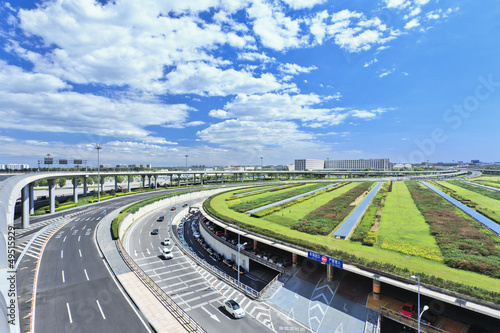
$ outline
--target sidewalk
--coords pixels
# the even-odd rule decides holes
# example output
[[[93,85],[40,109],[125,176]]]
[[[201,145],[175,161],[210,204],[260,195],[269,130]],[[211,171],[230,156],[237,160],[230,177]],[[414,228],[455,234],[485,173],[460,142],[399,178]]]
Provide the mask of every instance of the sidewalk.
[[[175,333],[180,332],[184,333],[189,331],[176,319],[176,315],[172,314],[153,294],[136,275],[125,263],[119,253],[114,242],[111,237],[110,225],[113,219],[118,215],[120,210],[118,209],[105,216],[98,225],[96,234],[97,242],[103,254],[111,269],[129,296],[156,332]]]

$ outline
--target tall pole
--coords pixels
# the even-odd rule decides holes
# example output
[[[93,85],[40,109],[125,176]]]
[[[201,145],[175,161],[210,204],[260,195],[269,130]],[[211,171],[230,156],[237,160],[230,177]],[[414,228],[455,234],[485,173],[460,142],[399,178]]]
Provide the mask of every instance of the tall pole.
[[[419,314],[418,321],[418,332],[420,333],[420,315],[421,317],[420,310],[420,279],[419,275],[415,276],[416,275],[412,275],[411,278],[413,279],[417,279],[418,283],[418,306],[417,304],[418,311],[417,313]],[[423,311],[422,312],[423,314]]]
[[[187,172],[188,170],[187,165],[187,161],[188,155],[185,155],[186,159],[186,189],[188,185],[188,176]]]
[[[263,180],[263,158],[261,155],[261,177],[262,175],[261,179]]]
[[[98,156],[98,187],[97,185],[98,193],[98,202],[100,202],[100,193],[101,191],[100,186],[101,188],[100,179],[100,151],[102,148],[103,147],[98,144],[97,143],[95,149],[97,150]]]
[[[237,267],[238,283],[238,288],[240,284],[240,252],[241,248],[240,243],[240,226],[238,225],[238,259]]]

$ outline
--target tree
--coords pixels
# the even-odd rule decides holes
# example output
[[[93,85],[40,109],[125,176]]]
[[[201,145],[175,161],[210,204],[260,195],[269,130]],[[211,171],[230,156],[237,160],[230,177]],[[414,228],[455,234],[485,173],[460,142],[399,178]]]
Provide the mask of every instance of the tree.
[[[62,188],[66,185],[67,181],[65,178],[58,178],[57,180],[57,184],[58,184],[60,188]]]

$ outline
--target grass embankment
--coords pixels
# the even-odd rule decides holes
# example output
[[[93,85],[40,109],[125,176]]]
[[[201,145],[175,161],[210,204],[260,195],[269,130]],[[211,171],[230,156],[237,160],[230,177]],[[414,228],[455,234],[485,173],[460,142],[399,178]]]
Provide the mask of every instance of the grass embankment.
[[[378,232],[379,246],[384,249],[438,261],[443,261],[443,257],[435,239],[431,234],[429,225],[415,204],[407,187],[404,182],[393,182],[392,192],[388,193]]]
[[[480,184],[497,188],[500,188],[500,176],[496,175],[482,175],[482,176],[470,179],[468,181]]]
[[[238,225],[247,230],[303,247],[307,249],[333,256],[343,260],[347,263],[354,263],[369,267],[408,278],[411,274],[420,275],[422,283],[426,283],[467,295],[500,304],[500,279],[493,278],[479,273],[461,270],[449,267],[443,263],[379,248],[364,246],[359,243],[333,239],[327,236],[306,234],[289,228],[290,221],[293,220],[293,214],[305,216],[307,201],[291,207],[291,214],[286,210],[273,214],[261,219],[251,217],[246,214],[239,214],[230,209],[225,199],[233,194],[231,190],[211,197],[205,201],[204,208],[212,214],[229,223]],[[337,191],[345,191],[355,185],[351,184]],[[323,195],[334,195],[335,191]],[[316,202],[325,199],[317,197]],[[399,220],[402,215],[396,216]],[[280,217],[281,213],[285,214]]]

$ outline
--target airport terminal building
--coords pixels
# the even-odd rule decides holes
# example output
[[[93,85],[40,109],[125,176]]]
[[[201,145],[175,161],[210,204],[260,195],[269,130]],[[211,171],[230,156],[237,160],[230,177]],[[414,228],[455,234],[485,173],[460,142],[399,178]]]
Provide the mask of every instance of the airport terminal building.
[[[388,158],[381,158],[377,159],[366,159],[344,160],[324,160],[302,159],[295,160],[295,171],[316,170],[359,170],[368,169],[380,171],[387,171],[392,170],[392,164]]]

